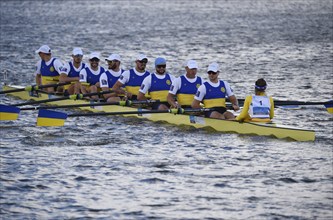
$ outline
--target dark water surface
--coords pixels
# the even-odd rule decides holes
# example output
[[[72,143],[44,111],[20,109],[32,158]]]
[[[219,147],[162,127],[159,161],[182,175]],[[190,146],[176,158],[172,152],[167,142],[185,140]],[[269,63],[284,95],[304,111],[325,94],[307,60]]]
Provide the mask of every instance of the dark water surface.
[[[35,126],[36,112],[24,112],[17,121],[1,122],[0,165],[0,219],[229,219],[333,219],[332,118],[321,105],[294,110],[276,109],[276,122],[316,130],[316,141],[303,143],[263,137],[215,133],[121,117],[71,118],[64,127],[48,128]],[[0,1],[0,82],[24,85],[34,84],[33,72],[39,57],[33,52],[43,44],[48,44],[53,50],[54,56],[68,62],[73,47],[81,46],[86,54],[95,51],[102,52],[103,60],[111,53],[119,53],[123,59],[122,64],[125,69],[133,67],[136,53],[143,52],[149,57],[148,69],[153,71],[153,61],[158,55],[167,58],[169,71],[178,77],[182,73],[187,59],[196,59],[199,64],[198,75],[206,78],[205,71],[210,62],[217,61],[221,66],[221,78],[229,81],[237,97],[243,98],[252,91],[255,80],[263,76],[269,83],[268,93],[278,100],[325,101],[333,98],[333,81],[333,4],[331,0],[288,0],[277,1],[255,0],[216,1],[212,0],[198,1],[104,1]],[[0,102],[6,104],[22,102],[14,98],[1,95]]]

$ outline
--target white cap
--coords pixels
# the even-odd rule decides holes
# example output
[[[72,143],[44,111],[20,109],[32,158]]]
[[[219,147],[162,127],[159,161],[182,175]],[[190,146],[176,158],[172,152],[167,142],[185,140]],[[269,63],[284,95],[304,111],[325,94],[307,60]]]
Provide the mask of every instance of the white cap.
[[[72,54],[75,55],[83,55],[83,52],[81,48],[74,48]]]
[[[93,52],[89,55],[89,59],[91,59],[95,58],[100,59],[100,54],[97,52]]]
[[[48,45],[44,45],[42,46],[37,50],[34,52],[37,53],[37,54],[41,52],[46,54],[50,54],[51,52],[51,50],[49,46]]]
[[[197,62],[194,60],[189,60],[187,63],[187,67],[190,69],[194,69],[195,67],[197,70],[198,67]]]
[[[211,71],[216,72],[220,71],[219,70],[219,66],[216,62],[212,62],[214,63],[209,64],[207,72]]]
[[[135,59],[141,61],[144,59],[147,59],[148,60],[147,56],[143,54],[138,54],[137,58]]]
[[[116,60],[121,61],[121,59],[120,55],[116,54],[112,54],[107,58],[104,60],[109,61]]]

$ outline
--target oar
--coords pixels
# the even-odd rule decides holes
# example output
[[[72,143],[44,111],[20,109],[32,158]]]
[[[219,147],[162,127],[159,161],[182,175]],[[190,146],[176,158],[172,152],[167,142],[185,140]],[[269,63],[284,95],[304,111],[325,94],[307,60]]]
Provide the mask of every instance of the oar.
[[[315,102],[299,101],[288,101],[278,100],[274,100],[274,104],[277,106],[295,105],[305,105],[303,106],[308,105],[306,106],[321,105],[332,104],[333,102],[333,100],[328,101],[324,102]]]
[[[70,105],[52,106],[40,106],[30,107],[20,108],[20,110],[31,110],[48,109],[67,108],[89,107],[98,106],[118,105],[121,106],[129,106],[141,104],[150,104],[159,102],[159,100],[144,100],[140,101],[136,100],[130,101],[132,100],[125,100],[127,101],[112,102],[108,102],[90,103],[80,104]]]
[[[63,126],[65,121],[68,117],[74,117],[85,116],[83,117],[92,116],[98,116],[115,115],[136,114],[140,115],[145,114],[165,113],[182,114],[192,112],[203,112],[212,110],[210,109],[206,109],[202,108],[196,109],[186,109],[178,108],[178,109],[156,110],[142,110],[134,111],[112,112],[107,112],[87,113],[67,114],[63,112],[60,112],[48,110],[43,109],[39,110],[37,121],[37,126]]]
[[[28,107],[20,108],[15,106],[11,106],[0,104],[0,121],[3,120],[17,120],[20,111],[27,110],[52,109],[63,108],[73,108],[84,107],[103,106],[114,105],[125,106],[129,106],[143,104],[149,104],[161,102],[158,100],[141,100],[143,101],[136,100],[130,101],[132,100],[125,100],[127,101],[111,102],[91,103],[79,104],[71,105],[51,106],[42,106]]]
[[[0,91],[0,94],[12,93],[14,92],[27,91],[29,92],[39,90],[44,88],[55,87],[66,85],[71,83],[69,82],[65,82],[63,83],[50,84],[44,85],[30,85],[23,88],[14,89],[12,90]]]
[[[35,101],[29,101],[27,102],[10,105],[11,106],[15,106],[32,105],[44,103],[58,101],[70,99],[73,100],[77,100],[85,98],[83,97],[88,97],[92,96],[105,94],[114,92],[112,91],[102,91],[104,92],[99,92],[83,94],[80,94],[65,96],[57,98],[43,100]]]
[[[281,106],[290,106],[297,109],[297,107],[302,106],[310,106],[323,105],[329,113],[333,114],[333,100],[328,101],[324,102],[316,102],[298,101],[289,101],[275,100],[274,103],[274,105],[278,107]]]
[[[325,106],[325,107],[329,113],[333,114],[333,100],[322,102],[317,102],[299,101],[290,101],[278,100],[274,100],[274,105],[275,107],[284,106],[292,106],[291,110],[292,109],[296,109],[300,107],[298,106],[310,106],[321,105]],[[237,100],[241,103],[244,103],[244,99],[239,99]]]

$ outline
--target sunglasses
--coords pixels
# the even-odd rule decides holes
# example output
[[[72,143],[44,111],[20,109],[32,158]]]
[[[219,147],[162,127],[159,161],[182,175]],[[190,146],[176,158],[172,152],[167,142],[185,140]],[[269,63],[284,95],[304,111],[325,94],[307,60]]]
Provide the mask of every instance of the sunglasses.
[[[166,65],[157,65],[156,68],[166,68]]]
[[[82,55],[74,55],[74,57],[78,58],[82,58],[84,56]]]
[[[209,70],[208,75],[212,75],[210,74],[215,75],[218,73],[216,72],[210,71]]]

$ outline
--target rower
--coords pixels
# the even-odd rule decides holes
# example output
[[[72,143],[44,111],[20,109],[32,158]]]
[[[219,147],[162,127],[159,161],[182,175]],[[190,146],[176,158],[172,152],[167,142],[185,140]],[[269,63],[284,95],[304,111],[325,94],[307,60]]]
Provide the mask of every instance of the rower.
[[[35,77],[37,85],[41,85],[54,84],[59,82],[59,76],[63,71],[62,72],[63,65],[60,59],[52,57],[50,48],[48,45],[44,45],[39,48],[39,49],[35,51],[38,55],[42,59],[37,62],[36,67]],[[50,93],[55,91],[54,87],[48,87],[50,88],[45,88],[45,91]]]
[[[136,100],[141,85],[145,77],[146,77],[151,74],[146,70],[146,65],[148,61],[148,60],[147,56],[143,54],[139,54],[137,57],[135,62],[136,64],[135,68],[133,68],[122,73],[122,74],[118,80],[111,89],[114,91],[119,95],[124,95],[126,99],[127,98],[131,100]],[[125,86],[125,90],[121,87]],[[120,100],[119,96],[118,99]]]
[[[64,88],[64,94],[70,95],[74,94],[75,83],[80,81],[79,80],[79,75],[80,71],[86,67],[86,64],[82,62],[83,54],[83,52],[81,48],[74,48],[72,52],[72,61],[67,62],[64,66],[63,71],[64,72],[60,74],[59,81],[62,82],[71,82],[71,84],[69,85],[65,85]]]
[[[266,82],[262,77],[255,82],[255,95],[251,95],[247,96],[244,102],[243,108],[241,112],[236,118],[237,121],[242,121],[263,122],[270,122],[272,118],[273,120],[274,114],[274,102],[272,97],[268,97],[266,94],[267,83]]]
[[[95,93],[97,92],[100,85],[99,80],[102,73],[105,72],[105,69],[99,65],[100,58],[100,54],[97,52],[92,52],[89,57],[89,61],[90,65],[87,65],[85,68],[80,71],[80,78],[79,83],[75,84],[75,92],[76,94],[80,93],[84,94],[89,93]],[[98,96],[93,96],[92,99],[97,100],[98,100]]]
[[[120,55],[116,54],[112,54],[107,58],[105,59],[108,65],[108,69],[103,73],[102,74],[100,78],[100,86],[102,91],[109,91],[117,81],[125,70],[120,67],[121,63],[121,59]],[[108,93],[103,95],[105,100],[107,100],[107,102],[119,101],[119,99],[115,99],[115,93]]]
[[[172,81],[174,81],[175,77],[166,71],[166,62],[165,58],[161,57],[159,57],[155,59],[155,72],[147,76],[143,81],[140,88],[137,99],[140,100],[147,100],[147,96],[146,98],[145,94],[149,93],[152,100],[158,100],[160,101],[152,104],[152,109],[163,110],[167,110],[170,106],[167,101],[167,97]]]
[[[202,83],[203,81],[201,77],[197,76],[196,77],[198,67],[197,62],[194,60],[189,60],[187,63],[186,68],[185,66],[186,73],[175,79],[173,83],[170,88],[167,98],[168,103],[170,104],[171,108],[190,108],[195,94],[198,88]],[[177,100],[176,102],[175,97],[176,95]]]
[[[207,72],[209,80],[205,82],[199,87],[192,103],[192,108],[199,108],[201,107],[200,103],[202,102],[205,108],[212,108],[212,110],[205,112],[205,117],[211,118],[222,119],[227,119],[232,120],[236,117],[231,112],[227,111],[225,102],[226,96],[228,96],[233,106],[233,110],[239,110],[238,102],[237,99],[233,93],[231,88],[226,81],[219,80],[218,75],[219,77],[219,66],[216,62],[209,64]]]

